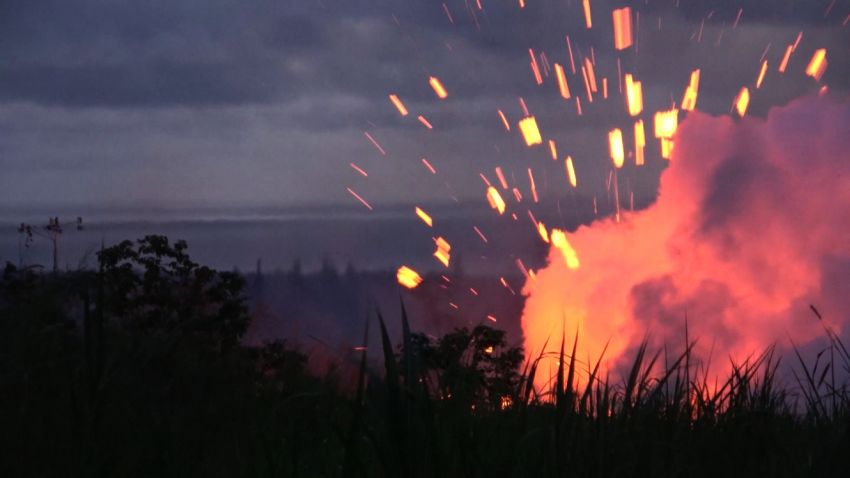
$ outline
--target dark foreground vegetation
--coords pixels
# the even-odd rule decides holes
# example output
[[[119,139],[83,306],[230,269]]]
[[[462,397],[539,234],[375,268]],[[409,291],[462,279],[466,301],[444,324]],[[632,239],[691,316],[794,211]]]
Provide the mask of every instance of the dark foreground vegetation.
[[[539,357],[524,357],[521,350],[507,346],[504,332],[484,326],[459,329],[438,339],[410,331],[404,308],[392,320],[402,328],[401,337],[390,337],[385,319],[376,313],[364,326],[378,328],[382,341],[351,351],[351,359],[308,373],[307,356],[281,341],[258,348],[240,344],[249,321],[240,275],[212,270],[191,262],[184,243],[152,236],[100,251],[98,270],[52,274],[6,265],[0,289],[0,476],[417,476],[440,477],[469,476],[847,476],[850,471],[850,390],[840,378],[850,366],[850,356],[838,337],[827,331],[831,344],[813,363],[795,357],[796,381],[787,387],[777,377],[779,359],[769,350],[736,367],[725,383],[709,384],[691,362],[689,351],[673,357],[640,348],[625,379],[614,380],[572,359],[573,341],[561,339],[561,365],[547,390],[533,389]]]

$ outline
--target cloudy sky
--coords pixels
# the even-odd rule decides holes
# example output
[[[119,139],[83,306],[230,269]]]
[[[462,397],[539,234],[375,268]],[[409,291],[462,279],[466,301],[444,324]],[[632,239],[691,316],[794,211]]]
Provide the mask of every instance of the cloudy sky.
[[[544,148],[525,149],[514,129],[506,133],[496,113],[501,108],[514,125],[523,115],[517,98],[524,98],[546,139],[556,139],[560,156],[573,155],[584,196],[603,192],[607,175],[607,129],[632,126],[616,91],[617,63],[644,83],[646,118],[680,100],[691,69],[703,69],[699,108],[714,114],[727,113],[738,89],[754,84],[763,54],[771,66],[764,87],[753,97],[752,114],[765,114],[769,106],[818,90],[819,85],[802,73],[815,48],[828,48],[829,68],[822,81],[836,96],[845,96],[850,83],[850,27],[842,27],[850,11],[850,0],[681,0],[608,1],[591,0],[594,28],[586,30],[580,0],[527,0],[524,10],[511,0],[471,0],[75,0],[5,0],[0,3],[0,203],[7,207],[149,208],[359,206],[346,189],[351,187],[377,207],[399,203],[484,202],[480,171],[494,180],[493,168],[500,165],[518,185],[529,166],[535,169],[542,192],[555,196],[564,192],[563,164],[550,161]],[[564,36],[569,34],[576,58],[593,55],[598,76],[610,78],[611,99],[584,105],[584,116],[578,117],[574,102],[561,101],[552,76],[537,87],[529,67],[529,47],[552,62],[570,64]],[[616,54],[612,47],[611,9],[625,4],[640,12],[636,48]],[[636,194],[651,194],[663,162],[652,156],[645,172],[629,172]],[[785,76],[774,71],[786,48],[802,30],[805,34]],[[428,86],[428,76],[439,76],[450,95],[440,102]],[[397,92],[413,115],[401,119],[386,97]],[[573,93],[582,95],[581,73],[568,78]],[[367,130],[388,153],[382,156],[363,135]],[[414,117],[426,116],[435,128],[427,131]],[[439,172],[433,176],[421,164],[426,156]],[[352,161],[369,173],[365,179],[349,166]],[[744,10],[737,28],[731,29],[740,8]]]

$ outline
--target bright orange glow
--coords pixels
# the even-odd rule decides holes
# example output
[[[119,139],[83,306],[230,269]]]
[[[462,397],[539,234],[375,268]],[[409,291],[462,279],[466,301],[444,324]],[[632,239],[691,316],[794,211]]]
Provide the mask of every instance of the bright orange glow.
[[[398,96],[394,94],[390,94],[389,97],[390,100],[394,105],[402,116],[408,116],[408,111],[405,106],[402,102],[398,97]]]
[[[580,269],[569,269],[557,245],[560,239],[552,230],[547,266],[536,270],[536,279],[526,281],[521,293],[527,297],[521,322],[528,355],[547,357],[539,363],[537,386],[551,386],[563,332],[569,348],[578,331],[578,367],[587,373],[601,357],[601,376],[628,371],[636,347],[650,335],[649,349],[662,351],[687,333],[697,341],[692,353],[711,381],[729,372],[730,362],[739,363],[778,343],[790,348],[789,336],[799,345],[821,336],[822,324],[815,320],[799,322],[799,316],[814,295],[841,316],[847,294],[828,299],[820,291],[824,278],[823,255],[838,250],[847,257],[846,237],[836,233],[833,207],[850,212],[846,183],[822,180],[837,170],[850,171],[844,161],[835,158],[835,151],[846,151],[848,139],[834,122],[848,113],[847,105],[812,96],[772,109],[768,116],[743,123],[725,115],[689,114],[676,133],[674,160],[662,172],[658,198],[653,205],[625,216],[619,225],[612,217],[564,234],[580,258]],[[722,195],[718,195],[717,175],[728,171],[731,153],[745,151],[748,165],[755,172],[743,183],[733,179],[722,184]],[[799,131],[799,122],[813,121],[824,127]],[[800,186],[818,177],[822,189]],[[771,211],[770,218],[757,219],[763,211]],[[812,156],[801,164],[800,151]],[[705,226],[707,217],[721,222]],[[711,215],[723,210],[722,220]],[[685,347],[676,345],[678,355]]]
[[[432,88],[437,96],[441,99],[447,98],[448,94],[441,82],[437,77],[431,76],[429,79],[429,83]]]
[[[661,156],[665,159],[671,159],[674,146],[674,141],[670,139],[666,138],[661,138]]]
[[[794,45],[788,45],[782,60],[779,66],[778,71],[783,74],[786,70],[790,57],[794,50]]]
[[[563,67],[559,64],[555,62],[554,67],[561,97],[568,100],[571,96],[569,88]]]
[[[635,146],[635,162],[637,166],[645,165],[644,150],[646,143],[646,139],[643,120],[636,121],[634,126]]]
[[[589,0],[583,0],[583,9],[586,23],[586,27],[589,29],[592,28],[592,18],[590,4]]]
[[[577,188],[577,180],[572,158],[568,156],[565,161],[565,166],[568,180],[570,184],[573,188]]]
[[[409,289],[413,289],[420,285],[423,280],[421,276],[414,270],[406,266],[401,266],[397,271],[397,280],[399,284]]]
[[[551,156],[553,160],[557,160],[557,151],[556,142],[553,140],[549,140],[548,142]]]
[[[415,212],[418,217],[427,225],[430,227],[434,226],[433,225],[433,221],[430,215],[425,212],[425,211],[418,207],[415,207]]]
[[[624,161],[624,149],[622,131],[618,128],[609,132],[609,145],[611,157],[616,168],[622,168]]]
[[[436,259],[446,267],[450,266],[449,265],[450,259],[450,254],[451,246],[445,239],[441,237],[437,237],[435,240],[436,249],[433,255]]]
[[[537,231],[541,238],[545,243],[549,243],[550,241],[549,235],[545,225],[541,222],[537,222]]]
[[[560,251],[568,268],[574,270],[580,267],[579,259],[577,253],[568,240],[564,231],[559,229],[553,229],[549,237],[553,247]]]
[[[666,159],[671,159],[674,145],[673,139],[678,127],[678,109],[671,109],[673,110],[657,112],[654,117],[655,137],[661,139],[661,156]]]
[[[673,109],[671,110],[657,112],[654,117],[655,138],[663,138],[672,139],[675,134],[678,127],[678,109]]]
[[[700,70],[696,69],[691,73],[689,85],[686,89],[682,102],[682,110],[687,111],[693,111],[696,107],[699,89],[700,75]]]
[[[826,49],[817,49],[815,52],[807,67],[806,72],[807,75],[813,77],[815,80],[820,81],[823,74],[825,73],[828,63],[826,59]]]
[[[635,81],[630,73],[625,75],[626,96],[629,114],[634,117],[640,114],[643,109],[642,85],[640,81]]]
[[[616,50],[623,50],[633,45],[632,32],[632,21],[631,10],[628,6],[624,8],[616,9],[612,12],[614,31],[614,45]]]
[[[750,93],[748,88],[743,87],[735,99],[733,107],[736,111],[740,117],[744,117],[746,113],[750,100]]]
[[[506,205],[498,190],[491,186],[487,190],[487,199],[492,209],[497,210],[500,215],[504,214],[506,207]]]
[[[528,147],[542,143],[542,138],[539,131],[536,120],[534,116],[529,116],[519,121],[518,126]]]
[[[768,61],[764,60],[761,67],[756,83],[756,89],[760,88],[763,82],[767,72],[768,68]]]

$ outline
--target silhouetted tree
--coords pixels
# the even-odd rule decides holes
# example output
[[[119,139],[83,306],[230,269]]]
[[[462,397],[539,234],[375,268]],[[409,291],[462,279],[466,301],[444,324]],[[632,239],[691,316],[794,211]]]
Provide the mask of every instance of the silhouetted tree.
[[[105,307],[110,316],[117,318],[125,327],[148,332],[174,332],[196,337],[218,349],[235,346],[246,330],[249,318],[243,295],[244,279],[236,273],[218,271],[191,261],[185,241],[180,240],[171,245],[167,237],[152,235],[134,242],[126,241],[98,252],[106,290]]]

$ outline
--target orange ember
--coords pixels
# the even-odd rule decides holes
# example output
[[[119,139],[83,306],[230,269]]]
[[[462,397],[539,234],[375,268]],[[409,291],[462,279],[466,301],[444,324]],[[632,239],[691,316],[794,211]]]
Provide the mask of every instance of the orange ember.
[[[615,167],[619,169],[624,165],[624,149],[622,131],[618,128],[609,132],[609,142],[610,154]]]
[[[633,45],[632,32],[632,21],[631,8],[627,7],[616,9],[612,11],[614,30],[614,45],[616,50],[623,50],[628,48]]]
[[[447,98],[448,94],[441,82],[438,78],[431,76],[429,79],[429,83],[432,88],[437,96],[441,99]]]
[[[413,289],[420,285],[423,280],[421,276],[414,270],[406,266],[401,266],[397,271],[397,280],[399,284],[409,289]]]
[[[494,187],[490,186],[487,190],[487,199],[492,209],[497,210],[500,215],[504,214],[506,207],[506,205],[500,194]]]
[[[542,143],[542,138],[538,128],[536,120],[534,116],[529,116],[519,121],[518,125],[527,146],[537,145]]]

